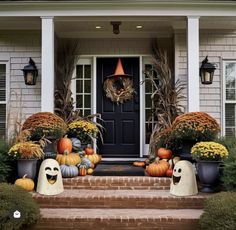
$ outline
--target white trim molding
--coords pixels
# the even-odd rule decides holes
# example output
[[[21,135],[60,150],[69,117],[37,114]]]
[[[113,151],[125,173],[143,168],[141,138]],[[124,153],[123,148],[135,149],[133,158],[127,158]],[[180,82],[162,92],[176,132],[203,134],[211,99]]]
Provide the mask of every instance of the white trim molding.
[[[201,110],[200,109],[200,105],[199,86],[199,17],[190,17],[190,15],[187,19],[187,58],[188,80],[188,112],[192,112]]]
[[[41,86],[41,111],[46,112],[54,112],[54,18],[52,17],[41,17],[42,25],[42,74],[41,79],[42,77]]]

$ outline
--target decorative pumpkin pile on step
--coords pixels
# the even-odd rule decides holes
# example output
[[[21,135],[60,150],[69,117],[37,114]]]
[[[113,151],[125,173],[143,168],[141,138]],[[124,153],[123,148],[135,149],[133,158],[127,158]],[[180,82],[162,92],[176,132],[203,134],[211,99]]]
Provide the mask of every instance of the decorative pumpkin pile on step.
[[[83,152],[81,164],[80,162],[77,166],[79,170],[79,175],[82,176],[88,175],[92,175],[96,164],[98,164],[101,160],[101,156],[97,154],[91,146],[92,145],[88,145],[84,150]]]
[[[148,166],[146,167],[146,171],[149,176],[158,177],[162,177],[166,176],[168,177],[172,177],[174,165],[181,159],[178,157],[172,157],[172,155],[173,155],[171,150],[163,148],[159,148],[156,152],[157,157],[156,157],[155,161]]]
[[[56,159],[57,160],[59,164],[61,169],[62,177],[67,178],[78,176],[78,169],[76,165],[80,163],[81,162],[81,158],[79,154],[77,153],[73,153],[72,150],[72,142],[69,138],[65,137],[63,138],[61,138],[58,142],[57,149],[58,153]]]

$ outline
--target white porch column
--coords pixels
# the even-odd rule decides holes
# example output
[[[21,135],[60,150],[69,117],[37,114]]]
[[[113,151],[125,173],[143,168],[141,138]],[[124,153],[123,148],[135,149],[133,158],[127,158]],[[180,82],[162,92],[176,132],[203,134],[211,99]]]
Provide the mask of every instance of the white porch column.
[[[41,95],[41,111],[46,112],[54,112],[54,18],[52,17],[41,17],[42,27],[42,58],[42,64]]]
[[[189,16],[187,20],[187,54],[188,82],[188,112],[192,112],[201,110],[200,109],[200,105],[199,86],[199,17],[193,17]]]

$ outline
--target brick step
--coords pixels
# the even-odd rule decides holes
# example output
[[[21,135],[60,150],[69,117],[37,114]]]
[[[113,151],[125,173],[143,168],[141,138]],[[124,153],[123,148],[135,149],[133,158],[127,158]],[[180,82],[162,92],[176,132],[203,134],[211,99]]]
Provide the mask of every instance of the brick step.
[[[129,189],[136,190],[134,189],[155,190],[165,190],[169,189],[171,180],[172,179],[163,177],[163,178],[158,177],[138,176],[128,177],[122,176],[124,177],[116,176],[87,176],[83,177],[79,176],[79,177],[63,179],[64,188],[67,189],[96,189],[94,190],[101,189],[125,189],[125,190]]]
[[[32,229],[50,229],[57,230],[68,229],[76,229],[85,230],[89,229],[118,230],[124,229],[135,230],[140,230],[163,229],[167,230],[170,229],[193,230],[197,229],[198,220],[201,214],[202,214],[202,210],[190,209],[175,210],[171,209],[162,210],[158,209],[148,209],[144,211],[143,209],[41,209],[42,218],[36,226],[29,228]]]
[[[196,196],[184,197],[177,197],[169,194],[169,190],[105,190],[77,190],[65,190],[63,193],[56,196],[47,196],[41,195],[37,193],[33,193],[33,197],[37,202],[41,208],[91,208],[126,208],[149,209],[155,208],[162,209],[203,209],[203,202],[207,195],[201,194]]]

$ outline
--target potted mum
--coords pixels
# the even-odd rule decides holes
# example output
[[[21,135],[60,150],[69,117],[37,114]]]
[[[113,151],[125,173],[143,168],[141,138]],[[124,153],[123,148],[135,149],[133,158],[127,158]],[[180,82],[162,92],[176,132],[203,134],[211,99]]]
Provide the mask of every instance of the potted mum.
[[[218,179],[219,175],[219,166],[221,162],[224,158],[228,157],[228,151],[224,145],[211,141],[209,142],[199,142],[194,145],[191,150],[192,157],[197,161],[197,169],[200,181],[202,185],[202,192],[214,192],[214,186]]]
[[[26,142],[22,142],[18,143],[11,147],[8,153],[11,156],[17,159],[17,163],[18,175],[19,177],[23,177],[26,173],[28,178],[34,179],[36,175],[37,165],[37,161],[38,159],[42,159],[44,157],[44,153],[40,145],[30,141]]]
[[[179,116],[176,118],[172,124],[172,131],[171,135],[172,139],[179,143],[179,154],[182,159],[190,160],[191,161],[192,160],[190,150],[191,152],[191,147],[196,143],[202,141],[210,141],[215,139],[217,135],[220,130],[220,127],[216,120],[208,114],[203,112],[191,112]]]
[[[55,158],[56,156],[56,140],[64,136],[66,132],[67,126],[62,118],[52,113],[48,112],[40,112],[34,114],[27,118],[22,127],[22,131],[28,130],[30,132],[30,136],[29,139],[33,141],[38,141],[41,139],[46,139],[44,149],[45,154],[45,158]]]
[[[68,127],[67,131],[68,137],[72,138],[76,138],[80,140],[81,142],[81,146],[82,148],[93,142],[94,138],[97,138],[99,131],[98,127],[93,123],[91,121],[83,120],[77,120],[79,121],[75,121],[69,124]]]

